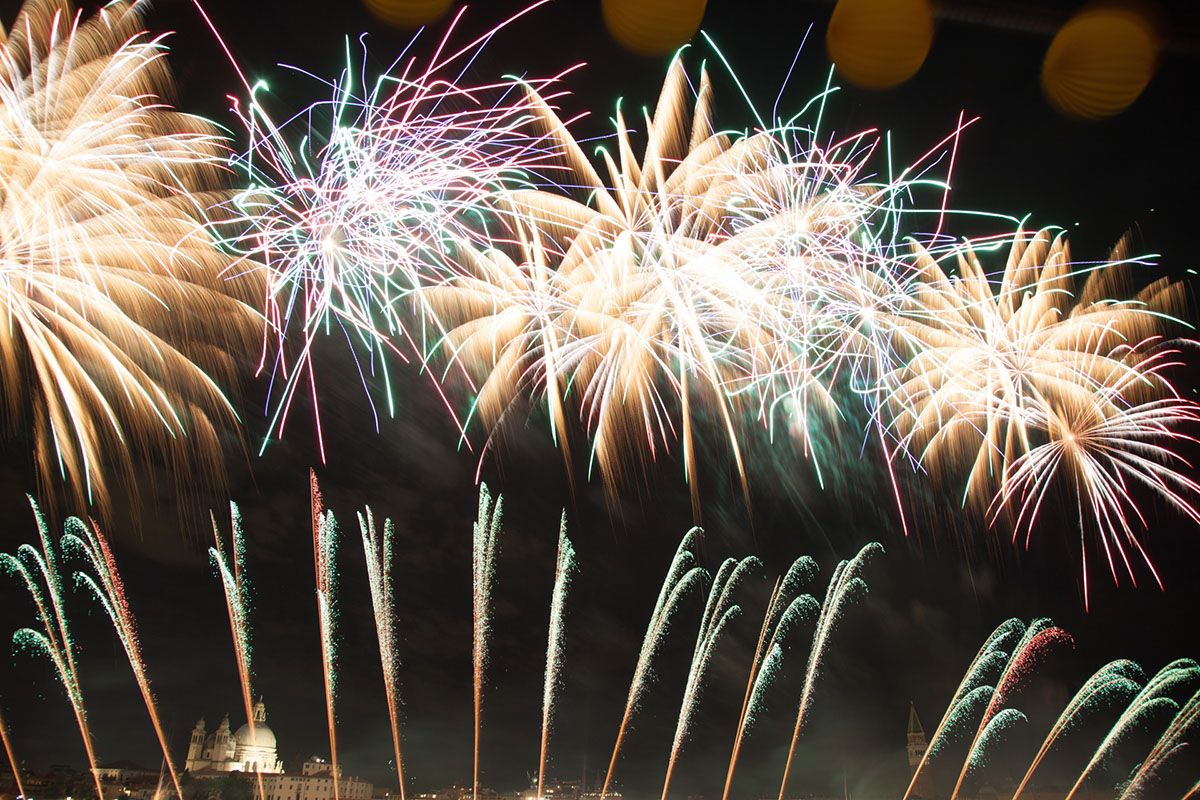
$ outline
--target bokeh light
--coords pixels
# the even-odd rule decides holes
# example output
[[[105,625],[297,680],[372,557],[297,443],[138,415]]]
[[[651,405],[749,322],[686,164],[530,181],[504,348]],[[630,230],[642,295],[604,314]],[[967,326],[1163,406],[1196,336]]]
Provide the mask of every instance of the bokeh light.
[[[1083,9],[1062,26],[1050,45],[1043,63],[1041,81],[1047,100],[1060,112],[1074,118],[1092,120],[1108,118],[1122,112],[1136,100],[1151,80],[1157,66],[1160,38],[1147,8],[1129,3],[1108,3]]]
[[[842,77],[848,82],[861,88],[877,90],[894,87],[911,78],[921,67],[931,46],[934,28],[932,9],[928,0],[838,0],[826,33],[827,52]]]
[[[639,55],[652,56],[670,53],[688,42],[699,28],[705,12],[706,0],[602,0],[602,12],[605,23],[613,38],[625,48]]]
[[[433,23],[442,17],[452,4],[452,0],[363,0],[366,9],[380,20],[395,27],[410,29]]]

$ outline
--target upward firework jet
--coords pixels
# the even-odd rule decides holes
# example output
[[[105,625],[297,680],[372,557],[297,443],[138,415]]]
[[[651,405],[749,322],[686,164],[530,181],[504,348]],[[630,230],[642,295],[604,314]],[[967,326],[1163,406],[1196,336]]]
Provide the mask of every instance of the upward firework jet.
[[[1013,795],[1011,800],[1018,800],[1036,770],[1059,737],[1073,724],[1080,713],[1101,704],[1110,703],[1115,699],[1123,699],[1127,702],[1143,688],[1144,673],[1133,661],[1119,660],[1107,664],[1099,670],[1082,686],[1064,709],[1046,737]]]
[[[8,729],[1,713],[0,715],[0,740],[2,740],[6,756],[13,774],[13,778],[19,795],[23,798],[26,797],[24,788],[18,763],[13,750]]]
[[[985,694],[984,703],[990,696],[993,686],[987,685],[989,681],[994,682],[1007,664],[1011,650],[1025,633],[1027,626],[1020,619],[1012,618],[999,625],[984,643],[968,667],[960,683],[947,706],[946,711],[930,739],[928,747],[914,770],[911,780],[902,800],[908,800],[929,760],[940,750],[947,736],[963,727],[967,716],[979,703],[980,696]]]
[[[252,669],[251,630],[249,617],[250,601],[250,584],[246,569],[245,535],[238,506],[230,502],[230,528],[229,545],[224,544],[224,539],[214,515],[210,515],[213,529],[214,544],[209,549],[209,557],[221,583],[225,600],[244,707],[251,736],[255,737],[255,723],[252,699]],[[256,766],[257,789],[260,800],[265,800],[265,793],[261,772]]]
[[[497,537],[501,529],[503,499],[499,496],[493,501],[487,486],[481,483],[477,518],[473,528],[473,658],[474,742],[472,794],[474,800],[478,793],[481,720],[484,674],[487,665],[491,615],[491,594],[495,576],[495,559],[497,551]]]
[[[654,656],[662,645],[679,604],[692,590],[701,589],[709,574],[697,564],[694,550],[698,545],[703,532],[698,528],[693,528],[681,540],[663,583],[642,642],[623,713],[601,791],[601,799],[607,796],[623,741],[646,686],[652,677],[652,667]]]
[[[751,572],[761,567],[761,561],[751,556],[740,560],[728,559],[721,565],[710,589],[709,596],[702,618],[686,682],[681,706],[666,770],[661,798],[666,800],[675,765],[690,730],[691,721],[696,709],[703,682],[715,648],[730,623],[740,615],[741,609],[733,600],[733,593]]]
[[[795,560],[783,578],[776,582],[768,602],[749,673],[722,796],[722,800],[727,800],[731,789],[734,772],[743,740],[765,703],[766,690],[779,670],[783,659],[785,642],[790,632],[804,619],[817,617],[819,605],[810,594],[797,594],[800,588],[810,582],[816,573],[816,563],[806,556]]]
[[[94,522],[89,526],[79,519],[72,517],[67,520],[62,541],[64,553],[76,553],[84,558],[94,574],[75,572],[75,581],[87,588],[106,613],[124,649],[158,740],[177,798],[183,797],[178,775],[168,745],[148,676],[133,613],[127,600],[125,590],[114,556],[98,525]]]
[[[993,739],[1017,720],[1025,720],[1024,715],[1015,709],[1005,708],[1012,696],[1028,679],[1034,667],[1052,644],[1071,643],[1071,638],[1065,631],[1052,625],[1049,619],[1035,619],[1023,632],[1009,654],[1002,671],[992,689],[958,776],[949,800],[955,800],[970,772],[983,764],[986,750]]]
[[[393,549],[394,527],[391,519],[385,519],[382,538],[378,534],[373,514],[369,507],[358,518],[361,533],[380,655],[400,796],[401,800],[405,800],[405,789],[401,754],[399,724],[399,708],[397,626],[394,591],[393,564]]]
[[[1132,700],[1097,748],[1064,800],[1071,800],[1089,778],[1093,772],[1112,752],[1116,746],[1133,732],[1143,727],[1154,715],[1169,711],[1173,715],[1179,711],[1179,705],[1171,696],[1181,688],[1193,691],[1200,683],[1200,665],[1189,659],[1180,659],[1169,664],[1155,674]]]
[[[1166,729],[1147,756],[1135,771],[1119,796],[1119,800],[1136,800],[1144,796],[1147,789],[1167,761],[1180,752],[1186,745],[1185,737],[1200,721],[1200,691],[1196,691],[1177,712]]]
[[[870,558],[884,551],[880,543],[870,543],[862,548],[853,558],[839,562],[833,573],[817,621],[810,650],[796,719],[781,782],[779,800],[783,800],[786,790],[790,771],[800,733],[804,725],[832,632],[849,604],[867,593],[867,584],[861,576],[862,569]]]
[[[143,451],[165,458],[179,481],[220,480],[218,430],[237,418],[221,387],[232,379],[231,354],[251,341],[256,316],[245,303],[254,282],[225,280],[230,260],[219,252],[207,231],[204,210],[218,200],[225,151],[211,124],[173,110],[161,101],[171,84],[163,40],[143,33],[144,3],[115,1],[85,20],[63,0],[27,0],[9,32],[0,30],[0,207],[0,379],[4,386],[4,410],[14,430],[31,430],[38,478],[47,486],[60,477],[77,502],[94,503],[107,514],[114,485],[135,493],[134,460]]]
[[[327,721],[330,746],[334,800],[340,799],[340,780],[336,733],[337,651],[335,630],[337,623],[336,589],[337,585],[336,554],[338,534],[336,522],[332,512],[324,509],[315,471],[310,471],[310,490],[315,581]]]
[[[0,570],[20,579],[34,602],[39,628],[20,628],[13,636],[14,645],[19,649],[44,655],[53,665],[57,677],[67,693],[83,743],[99,800],[104,798],[93,742],[75,660],[75,644],[71,636],[64,600],[64,590],[58,556],[43,517],[35,501],[29,497],[38,529],[41,550],[28,544],[20,545],[15,555],[0,552]]]
[[[537,789],[537,798],[541,798],[547,758],[549,739],[556,696],[560,685],[565,631],[564,626],[565,606],[570,583],[576,568],[574,551],[567,534],[565,511],[561,520],[555,581],[552,597],[544,682],[541,743]]]

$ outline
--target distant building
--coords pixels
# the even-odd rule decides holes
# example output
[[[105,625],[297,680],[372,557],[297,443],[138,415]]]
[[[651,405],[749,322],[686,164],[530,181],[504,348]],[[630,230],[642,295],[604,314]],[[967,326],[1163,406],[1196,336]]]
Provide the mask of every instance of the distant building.
[[[910,780],[922,763],[928,748],[927,738],[918,717],[914,704],[910,704],[910,711],[907,732],[907,742],[906,746]],[[923,798],[928,797],[928,779],[924,773],[913,787],[912,798]]]
[[[249,721],[231,735],[228,713],[224,717],[216,730],[206,735],[205,719],[200,719],[191,733],[185,770],[192,773],[209,772],[239,772],[273,774],[283,772],[283,766],[277,755],[277,744],[274,732],[266,723],[265,705],[261,697],[253,710],[253,725]]]
[[[282,774],[263,775],[263,789],[265,800],[331,800],[334,796],[333,782],[334,776],[332,766],[325,760],[314,757],[305,761],[300,775]],[[342,777],[340,765],[338,771],[338,796],[343,800],[371,800],[374,789],[373,785],[356,777]]]

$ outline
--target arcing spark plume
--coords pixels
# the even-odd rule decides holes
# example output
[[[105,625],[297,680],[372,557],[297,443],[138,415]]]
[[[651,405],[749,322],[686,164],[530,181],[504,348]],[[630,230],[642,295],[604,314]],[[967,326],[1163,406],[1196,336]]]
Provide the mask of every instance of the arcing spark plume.
[[[90,526],[78,518],[72,517],[66,521],[62,545],[64,554],[78,554],[84,558],[94,574],[75,572],[75,579],[78,584],[87,588],[106,613],[125,652],[162,751],[164,761],[178,799],[183,797],[179,777],[171,755],[147,672],[133,613],[126,597],[125,588],[112,552],[98,525],[93,521]]]
[[[1150,783],[1168,760],[1179,753],[1187,745],[1183,737],[1200,723],[1200,691],[1196,691],[1178,710],[1164,732],[1159,738],[1143,762],[1136,768],[1119,796],[1119,800],[1136,800],[1143,796]]]
[[[376,79],[357,74],[351,56],[337,81],[328,82],[333,95],[277,125],[259,97],[264,85],[254,87],[245,110],[235,107],[248,133],[249,149],[233,163],[250,184],[233,202],[241,230],[226,240],[229,249],[263,266],[268,280],[262,369],[271,373],[269,436],[282,434],[295,398],[307,394],[314,407],[318,442],[324,457],[314,347],[330,332],[346,340],[377,422],[379,416],[371,385],[374,376],[383,380],[387,413],[393,413],[395,401],[389,362],[393,357],[425,359],[426,333],[438,329],[422,298],[423,292],[458,271],[460,261],[473,250],[487,248],[505,227],[498,207],[500,192],[549,164],[539,136],[529,126],[531,117],[522,82],[512,78],[477,86],[456,86],[455,73],[464,74],[494,33],[525,13],[521,12],[461,48],[450,45],[461,11],[425,63],[406,52]]]
[[[552,595],[543,694],[542,727],[537,786],[537,799],[541,800],[544,781],[552,719],[557,693],[561,683],[561,677],[565,631],[565,615],[566,601],[570,583],[576,569],[574,550],[567,535],[565,511],[560,524],[558,553],[554,586]]]
[[[752,661],[724,785],[722,800],[727,800],[731,789],[735,769],[743,740],[765,703],[766,689],[779,671],[784,653],[784,643],[788,635],[802,619],[809,617],[816,618],[820,606],[810,594],[797,594],[802,586],[810,582],[817,572],[816,563],[809,557],[805,556],[795,560],[783,577],[774,586],[767,605]]]
[[[1056,643],[1071,643],[1071,638],[1065,631],[1054,626],[1049,619],[1041,618],[1033,621],[1026,627],[1013,647],[993,688],[965,757],[950,798],[956,799],[969,772],[982,764],[988,743],[1003,730],[1007,729],[1019,719],[1024,720],[1025,716],[1015,709],[1005,707],[1012,696],[1028,679],[1035,664],[1045,655],[1047,648]]]
[[[62,0],[27,0],[9,32],[0,30],[0,285],[4,318],[0,326],[0,380],[5,386],[3,406],[11,426],[31,431],[39,481],[49,487],[59,477],[78,503],[94,503],[108,514],[114,485],[135,493],[134,460],[141,450],[164,458],[182,484],[185,465],[189,481],[220,480],[218,430],[237,418],[220,385],[232,379],[232,352],[252,340],[256,316],[244,301],[251,293],[247,280],[225,280],[230,259],[220,253],[206,230],[205,208],[218,200],[224,149],[211,124],[168,108],[159,98],[171,88],[163,40],[143,33],[144,3],[114,1],[86,20]]]
[[[928,746],[915,768],[908,786],[901,800],[908,800],[929,760],[935,755],[948,735],[963,726],[969,712],[976,710],[981,694],[985,703],[990,699],[992,688],[988,683],[994,683],[1008,661],[1011,650],[1026,632],[1028,626],[1019,619],[1011,618],[996,628],[981,647],[966,670],[962,679],[946,707],[946,711],[930,739]]]
[[[477,800],[479,780],[480,744],[484,675],[487,664],[492,607],[491,595],[495,577],[495,560],[502,521],[503,498],[499,496],[493,501],[486,484],[481,484],[477,517],[473,527],[472,567],[473,575],[473,690],[474,725],[473,767],[472,799]]]
[[[1200,686],[1200,665],[1189,659],[1179,659],[1163,667],[1141,690],[1131,701],[1095,751],[1064,799],[1071,800],[1089,778],[1093,772],[1112,752],[1119,743],[1144,724],[1154,715],[1163,711],[1178,712],[1179,706],[1172,698],[1172,693],[1182,688]]]
[[[867,560],[883,552],[883,547],[878,543],[870,543],[862,548],[853,558],[839,562],[833,573],[816,623],[794,726],[781,781],[779,800],[783,800],[786,791],[792,763],[801,731],[804,725],[833,629],[840,620],[848,604],[864,595],[868,587],[861,574]]]
[[[393,560],[394,527],[391,519],[384,519],[382,539],[379,535],[372,510],[368,507],[358,518],[362,539],[381,663],[400,796],[400,800],[405,800],[405,786],[401,753],[399,723],[399,658],[397,645],[398,625],[395,606]]]
[[[246,556],[245,537],[239,507],[230,501],[230,527],[229,544],[226,545],[214,514],[210,514],[214,544],[208,551],[210,561],[221,583],[226,606],[243,704],[250,732],[255,737],[255,717],[253,709],[250,611],[250,584],[246,569]],[[256,763],[255,773],[259,800],[266,798],[261,772]]]
[[[623,713],[601,791],[601,800],[607,797],[623,741],[642,696],[653,674],[652,668],[654,656],[662,645],[679,604],[693,589],[701,588],[708,577],[708,572],[698,565],[694,551],[701,539],[702,531],[694,527],[681,540],[664,580],[644,636],[632,677]]]
[[[715,648],[729,623],[740,615],[741,609],[733,600],[733,593],[749,574],[762,565],[758,558],[750,556],[740,560],[728,559],[722,563],[712,584],[701,621],[686,681],[665,775],[661,797],[666,800],[675,765],[690,730],[691,720],[695,713],[699,696]]]
[[[310,491],[314,569],[326,712],[331,758],[331,769],[334,800],[340,800],[340,776],[336,731],[337,657],[336,631],[338,611],[336,599],[337,585],[336,552],[338,539],[337,524],[332,512],[324,509],[315,471],[310,471]]]
[[[20,628],[14,633],[13,642],[18,649],[44,655],[53,666],[56,676],[66,692],[75,717],[99,800],[103,800],[104,794],[75,659],[75,646],[65,608],[64,589],[58,557],[44,518],[35,501],[29,497],[38,530],[40,549],[27,544],[20,545],[15,555],[0,552],[0,570],[20,579],[34,603],[39,628]]]
[[[1042,744],[1012,796],[1012,800],[1018,800],[1038,767],[1059,737],[1076,722],[1080,713],[1097,705],[1111,702],[1115,699],[1125,699],[1127,703],[1143,688],[1144,676],[1141,670],[1134,662],[1123,659],[1108,663],[1087,680],[1064,709],[1044,739]]]

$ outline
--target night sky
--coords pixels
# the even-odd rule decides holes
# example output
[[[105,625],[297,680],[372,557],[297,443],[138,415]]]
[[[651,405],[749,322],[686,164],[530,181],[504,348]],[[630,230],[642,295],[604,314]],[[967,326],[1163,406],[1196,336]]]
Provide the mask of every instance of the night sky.
[[[182,508],[166,487],[148,491],[138,509],[121,508],[110,526],[166,724],[179,759],[195,719],[243,721],[223,597],[207,560],[207,507],[227,527],[229,498],[241,504],[248,532],[257,679],[284,760],[327,752],[308,513],[308,468],[313,465],[344,532],[339,747],[347,772],[387,784],[391,746],[355,512],[365,504],[396,521],[406,779],[417,790],[471,779],[471,541],[478,453],[464,451],[427,378],[407,369],[396,417],[375,427],[343,350],[328,348],[322,400],[328,453],[322,465],[303,414],[259,457],[264,389],[247,354],[241,409],[248,432],[226,452],[229,496],[195,498]],[[1173,513],[1151,506],[1147,541],[1167,590],[1141,572],[1138,586],[1114,588],[1095,562],[1090,611],[1084,612],[1074,528],[1069,517],[1047,520],[1027,553],[956,509],[954,498],[929,491],[906,540],[886,486],[864,470],[852,445],[836,452],[825,491],[797,455],[755,442],[749,514],[716,443],[701,455],[705,562],[714,568],[726,555],[757,554],[768,564],[734,639],[722,650],[675,784],[678,793],[718,793],[762,605],[773,578],[796,556],[810,553],[823,568],[814,589],[821,591],[835,562],[874,540],[888,550],[866,570],[871,595],[848,614],[837,635],[797,763],[796,790],[893,790],[905,773],[903,745],[910,700],[932,729],[972,654],[993,627],[1008,617],[1049,616],[1076,636],[1075,650],[1055,653],[1022,701],[1038,734],[1084,678],[1110,658],[1130,657],[1152,671],[1178,656],[1199,657],[1200,532]],[[923,69],[902,88],[878,94],[846,87],[829,102],[826,127],[838,131],[890,129],[898,159],[918,157],[952,130],[961,111],[983,117],[961,138],[951,206],[992,210],[1070,228],[1075,258],[1099,258],[1128,229],[1138,252],[1159,254],[1160,271],[1179,276],[1199,266],[1193,252],[1196,167],[1191,107],[1198,62],[1194,50],[1167,51],[1155,80],[1129,111],[1109,121],[1085,124],[1061,119],[1041,96],[1037,79],[1048,36],[944,20]],[[551,754],[553,777],[591,779],[607,762],[641,637],[674,547],[693,521],[681,465],[668,458],[612,507],[598,482],[570,485],[543,423],[536,417],[483,465],[485,482],[504,495],[507,512],[497,576],[494,650],[484,710],[483,783],[501,790],[520,788],[537,766],[542,667],[559,516],[564,508],[582,567],[569,601],[567,671]],[[556,0],[497,36],[466,77],[487,80],[504,73],[547,75],[586,61],[568,80],[567,113],[591,112],[576,128],[579,135],[605,135],[618,97],[634,108],[654,103],[667,61],[629,56],[609,40],[596,1]],[[207,0],[206,7],[248,76],[268,79],[282,107],[324,97],[318,82],[277,66],[281,61],[332,79],[341,67],[346,41],[366,31],[374,67],[390,62],[409,37],[385,29],[352,2]],[[711,0],[704,23],[755,100],[768,109],[808,28],[813,26],[784,100],[797,108],[825,84],[827,4]],[[159,764],[158,751],[122,651],[103,617],[81,595],[73,606],[86,696],[101,759]],[[48,666],[25,655],[0,657],[0,701],[21,758],[32,768],[83,762],[68,704]],[[169,31],[181,107],[236,129],[225,95],[239,91],[236,76],[188,1],[161,0],[150,16],[151,29]],[[699,609],[696,599],[678,625],[618,770],[618,783],[639,796],[660,785]],[[772,708],[747,746],[736,789],[745,798],[775,791],[790,732],[801,670],[793,668],[777,686]],[[9,552],[36,535],[23,493],[34,489],[28,440],[18,432],[4,441],[0,466],[0,547]],[[731,81],[715,68],[718,125],[741,128],[753,122]],[[0,586],[0,637],[33,619],[20,586]],[[521,6],[506,0],[479,1],[465,18],[463,40]],[[1172,17],[1176,36],[1196,41],[1195,6]],[[1078,4],[1060,1],[1041,5],[1049,19],[1064,18]],[[949,229],[960,236],[994,232],[965,219]],[[689,64],[712,56],[698,47]],[[1180,383],[1200,387],[1194,371]],[[17,4],[4,2],[6,24]]]

